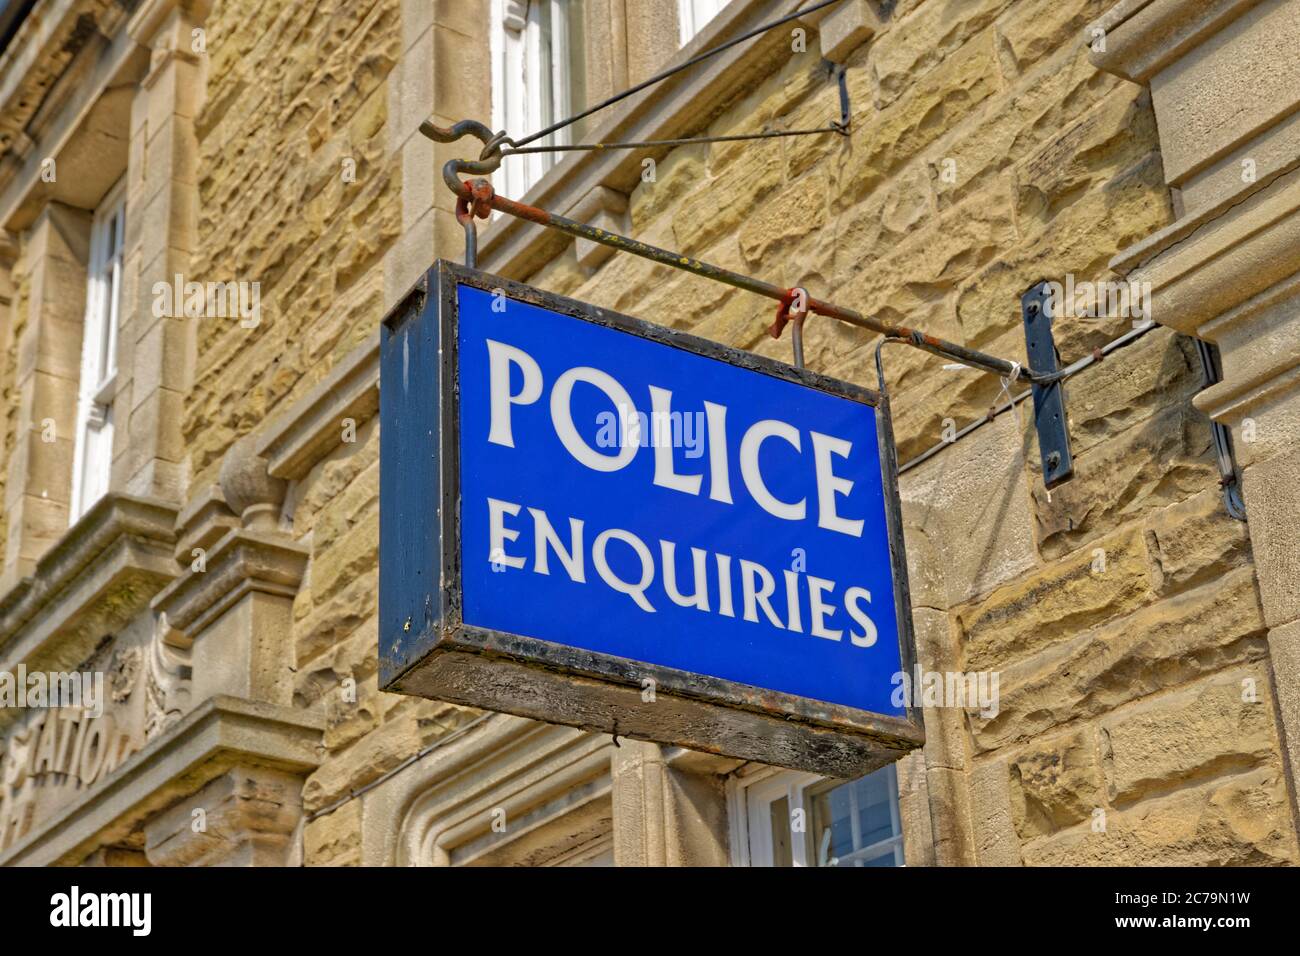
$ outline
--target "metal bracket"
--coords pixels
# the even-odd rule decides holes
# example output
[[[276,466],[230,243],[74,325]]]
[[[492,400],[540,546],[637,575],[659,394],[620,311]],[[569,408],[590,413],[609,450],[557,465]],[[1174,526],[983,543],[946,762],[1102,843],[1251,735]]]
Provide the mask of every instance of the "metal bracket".
[[[1238,480],[1236,460],[1230,431],[1222,423],[1211,420],[1211,428],[1221,477],[1220,481],[1225,508],[1230,517],[1239,521],[1247,521],[1245,506]],[[1195,342],[1202,365],[1204,377],[1203,387],[1207,388],[1223,380],[1216,352],[1208,342],[1196,337]]]
[[[1063,379],[1049,379],[1058,369],[1058,356],[1052,329],[1051,298],[1046,280],[1034,285],[1022,295],[1021,303],[1026,342],[1026,352],[1029,366],[1048,378],[1047,382],[1033,381],[1032,388],[1035,425],[1042,463],[1044,486],[1050,489],[1067,481],[1073,476],[1073,463],[1070,448]]]
[[[851,118],[851,107],[847,79],[846,66],[827,60],[823,60],[822,65],[827,71],[830,78],[834,80],[837,86],[838,92],[840,115],[838,122],[832,121],[830,126],[842,135],[848,136],[850,132]]]

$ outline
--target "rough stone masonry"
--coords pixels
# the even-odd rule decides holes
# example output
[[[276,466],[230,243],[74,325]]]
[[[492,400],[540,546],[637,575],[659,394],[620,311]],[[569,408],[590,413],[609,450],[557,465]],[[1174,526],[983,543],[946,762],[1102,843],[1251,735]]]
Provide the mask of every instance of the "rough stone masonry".
[[[730,859],[727,797],[736,766],[377,690],[378,458],[376,328],[434,257],[462,258],[463,236],[437,169],[479,144],[431,145],[417,125],[492,116],[487,2],[414,0],[143,0],[131,10],[104,0],[44,0],[0,65],[0,385],[4,399],[0,668],[70,669],[127,641],[142,649],[130,705],[149,717],[137,751],[113,770],[114,799],[68,785],[35,809],[0,862],[297,864],[551,862],[606,839],[619,863],[727,863]],[[1300,853],[1289,753],[1296,720],[1295,598],[1260,555],[1294,552],[1300,509],[1282,494],[1248,496],[1249,526],[1225,513],[1196,345],[1166,324],[1071,379],[1067,394],[1076,478],[1047,493],[1027,404],[1000,416],[900,477],[920,667],[932,672],[998,672],[999,707],[925,708],[927,745],[898,766],[905,853],[910,865],[1295,864]],[[1180,251],[1202,216],[1232,216],[1241,148],[1282,119],[1256,116],[1212,155],[1169,154],[1180,88],[1150,78],[1192,47],[1297,35],[1295,5],[1232,3],[1240,18],[1208,26],[1163,0],[1123,0],[1154,18],[1169,49],[1130,52],[1108,0],[859,0],[873,24],[845,48],[851,134],[690,145],[643,155],[570,157],[551,169],[526,198],[563,215],[578,207],[640,239],[1023,362],[1020,293],[1040,279],[1108,282],[1113,261],[1159,235]],[[481,267],[539,287],[785,361],[791,344],[767,337],[767,301],[627,255],[599,258],[518,222],[481,223]],[[584,136],[612,138],[624,119],[683,135],[815,128],[840,115],[812,20],[802,52],[781,35],[724,60],[704,97],[667,85],[591,120]],[[80,338],[91,213],[110,181],[91,197],[73,188],[112,165],[125,180],[127,218],[112,477],[105,500],[75,521],[69,511]],[[913,349],[886,348],[884,359],[901,462],[915,458],[1004,398],[1002,381]],[[672,0],[589,0],[587,98],[623,89],[681,56]],[[258,282],[261,320],[153,315],[151,286],[179,274],[196,282]],[[874,387],[875,337],[817,316],[806,323],[806,364],[830,375]],[[1056,341],[1069,362],[1132,328],[1129,316],[1062,319]],[[1272,315],[1272,354],[1287,354],[1295,330],[1254,285],[1223,306],[1229,325]],[[732,0],[711,29],[725,32],[795,8],[772,0]],[[1280,288],[1300,265],[1291,247],[1252,259],[1275,265]],[[1284,178],[1251,201],[1280,211],[1291,187]],[[58,153],[61,185],[41,186],[39,159]],[[67,140],[51,88],[86,130]],[[1258,187],[1286,171],[1262,148]],[[1088,29],[1105,22],[1111,52],[1100,54]],[[1276,82],[1271,99],[1294,104],[1300,92]],[[43,419],[59,421],[59,441],[40,442]],[[499,839],[495,815],[526,822]],[[55,83],[76,64],[79,84]]]

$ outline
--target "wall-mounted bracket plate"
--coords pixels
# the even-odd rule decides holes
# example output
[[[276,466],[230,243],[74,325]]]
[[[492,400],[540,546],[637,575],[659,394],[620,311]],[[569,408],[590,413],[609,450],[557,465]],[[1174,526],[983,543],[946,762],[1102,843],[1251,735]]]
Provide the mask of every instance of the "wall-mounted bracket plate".
[[[1032,390],[1035,426],[1041,455],[1044,485],[1048,490],[1067,481],[1073,476],[1073,464],[1070,450],[1064,384],[1061,380],[1046,385],[1034,384]],[[1058,371],[1058,356],[1052,328],[1051,299],[1048,282],[1044,281],[1036,284],[1024,293],[1021,300],[1028,364],[1035,372],[1050,373]]]

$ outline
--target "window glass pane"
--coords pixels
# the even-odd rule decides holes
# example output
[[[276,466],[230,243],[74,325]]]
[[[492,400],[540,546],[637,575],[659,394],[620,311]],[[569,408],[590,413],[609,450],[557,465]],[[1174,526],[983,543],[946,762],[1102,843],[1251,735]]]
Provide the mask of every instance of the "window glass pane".
[[[725,5],[728,0],[678,0],[678,10],[681,45],[685,45],[709,23]]]
[[[858,780],[809,790],[807,800],[810,810],[810,854],[815,865],[895,865],[893,846],[886,848],[879,845],[900,836],[894,769],[892,765]]]
[[[585,107],[585,35],[582,0],[492,0],[493,17],[491,47],[493,62],[493,125],[517,139],[530,135]],[[561,153],[540,153],[506,159],[495,179],[499,191],[517,198],[539,180],[546,171],[565,156]],[[584,120],[537,141],[535,145],[564,145],[580,141],[589,128]]]
[[[116,368],[117,325],[120,313],[125,209],[121,183],[111,190],[93,219],[90,252],[87,275],[88,285],[83,330],[72,495],[69,513],[71,522],[77,520],[108,490],[113,441],[114,419],[112,378]]]
[[[867,860],[856,864],[863,867],[894,867],[898,865],[895,856],[895,851],[892,847],[884,853]]]

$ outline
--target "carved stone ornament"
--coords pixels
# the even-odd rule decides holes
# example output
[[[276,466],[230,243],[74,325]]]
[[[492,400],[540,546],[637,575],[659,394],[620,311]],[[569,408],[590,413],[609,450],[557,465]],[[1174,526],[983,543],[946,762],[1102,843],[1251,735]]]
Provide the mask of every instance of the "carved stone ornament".
[[[245,436],[234,444],[227,453],[220,469],[219,481],[226,501],[233,512],[240,516],[244,527],[254,531],[273,532],[277,528],[280,509],[287,489],[287,481],[269,475],[267,459],[256,455],[254,440],[251,436]]]

